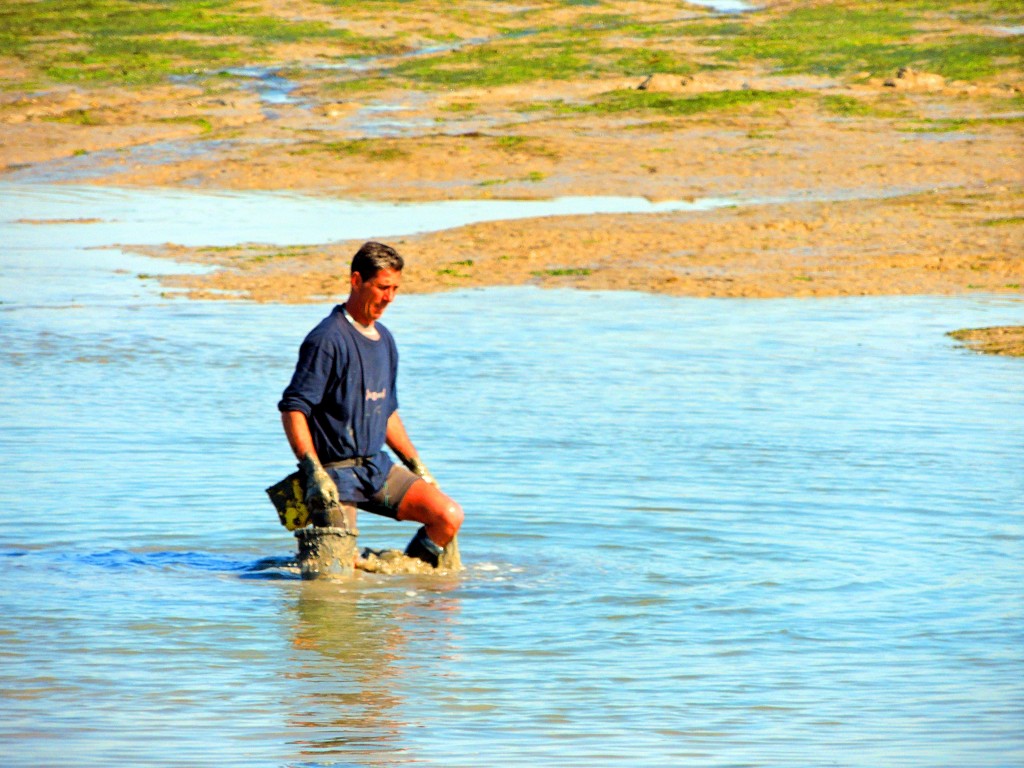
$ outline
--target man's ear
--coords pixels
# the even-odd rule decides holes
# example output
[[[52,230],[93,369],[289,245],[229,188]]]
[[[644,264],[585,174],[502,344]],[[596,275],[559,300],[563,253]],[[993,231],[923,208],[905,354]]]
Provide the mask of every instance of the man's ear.
[[[353,271],[351,274],[350,281],[351,287],[353,291],[358,291],[363,283],[361,275],[358,271]]]

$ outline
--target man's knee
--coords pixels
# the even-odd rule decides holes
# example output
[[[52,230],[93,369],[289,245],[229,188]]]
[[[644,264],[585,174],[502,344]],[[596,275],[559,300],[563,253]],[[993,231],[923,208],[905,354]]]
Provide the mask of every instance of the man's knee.
[[[441,527],[451,536],[455,535],[463,523],[464,513],[460,505],[434,486],[420,480],[411,487],[399,505],[396,516],[401,520],[411,519],[433,526]]]
[[[464,520],[464,513],[461,506],[446,496],[443,496],[443,501],[431,510],[431,526],[435,532],[439,534],[443,533],[445,539],[450,539],[456,535]]]
[[[464,521],[464,512],[461,506],[455,502],[449,499],[443,517],[446,524],[453,536],[457,533]]]

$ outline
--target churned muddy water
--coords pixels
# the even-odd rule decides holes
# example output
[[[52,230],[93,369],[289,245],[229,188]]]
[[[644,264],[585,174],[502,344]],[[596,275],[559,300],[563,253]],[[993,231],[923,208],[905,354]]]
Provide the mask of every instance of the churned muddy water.
[[[293,468],[274,409],[302,336],[328,308],[164,299],[146,275],[184,267],[83,246],[144,241],[240,237],[261,196],[224,197],[223,226],[202,232],[186,201],[136,225],[129,211],[156,209],[126,192],[121,214],[98,205],[55,206],[43,189],[3,198],[0,208],[0,506],[1,761],[9,766],[685,765],[1004,766],[1024,763],[1022,642],[1024,377],[1019,360],[976,355],[944,336],[948,329],[1019,322],[1021,302],[993,297],[751,301],[687,299],[629,293],[498,289],[400,297],[385,317],[403,352],[399,394],[406,423],[441,483],[468,511],[460,539],[466,571],[446,577],[361,575],[342,583],[302,582],[286,565],[295,546],[262,491]],[[403,546],[413,527],[362,516],[362,546]],[[280,241],[305,240],[281,221]],[[353,226],[347,237],[387,234]]]

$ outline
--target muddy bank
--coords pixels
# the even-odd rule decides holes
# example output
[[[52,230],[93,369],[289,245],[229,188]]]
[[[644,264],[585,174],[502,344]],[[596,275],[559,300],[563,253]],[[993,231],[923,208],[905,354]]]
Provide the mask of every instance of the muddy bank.
[[[851,201],[748,205],[714,210],[650,214],[556,217],[481,223],[445,231],[390,240],[408,257],[403,291],[412,293],[500,285],[621,289],[700,297],[778,297],[995,292],[1021,295],[1024,282],[1021,221],[1013,215],[1024,192],[950,190],[902,197]],[[347,296],[347,265],[360,240],[291,249],[253,244],[232,248],[202,249],[170,245],[135,249],[149,255],[222,266],[212,273],[166,277],[163,284],[193,298],[237,298],[259,301],[312,302]]]
[[[1024,184],[1020,123],[1024,111],[1011,95],[967,97],[960,93],[889,93],[882,87],[843,85],[823,78],[766,76],[750,73],[704,78],[701,88],[679,94],[642,94],[653,102],[630,102],[643,78],[591,80],[579,83],[540,83],[444,93],[412,93],[394,88],[338,105],[276,106],[274,120],[262,115],[250,94],[214,111],[181,104],[178,117],[146,117],[147,110],[166,111],[168,106],[111,105],[83,110],[58,99],[48,117],[3,126],[0,159],[12,180],[59,179],[62,173],[90,183],[124,186],[177,186],[226,189],[297,190],[345,198],[382,200],[513,199],[605,194],[671,199],[704,196],[822,194],[978,185],[999,186]]]
[[[974,329],[962,329],[948,333],[953,338],[964,343],[968,347],[982,353],[1020,357],[1024,357],[1024,326],[1002,326]]]

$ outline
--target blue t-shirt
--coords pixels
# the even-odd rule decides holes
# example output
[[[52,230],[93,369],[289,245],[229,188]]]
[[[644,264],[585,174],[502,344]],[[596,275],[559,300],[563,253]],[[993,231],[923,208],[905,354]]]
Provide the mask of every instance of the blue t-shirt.
[[[337,484],[341,499],[353,502],[367,501],[371,495],[382,487],[393,462],[384,450],[387,420],[398,408],[396,386],[398,363],[397,347],[390,332],[378,322],[374,324],[381,337],[373,341],[354,328],[345,316],[342,305],[338,306],[307,335],[301,346],[295,372],[278,405],[280,411],[299,411],[306,414],[317,455],[323,464],[359,457],[369,459],[363,466],[328,470]]]

